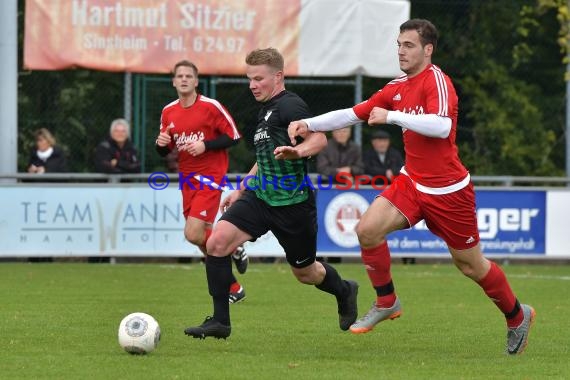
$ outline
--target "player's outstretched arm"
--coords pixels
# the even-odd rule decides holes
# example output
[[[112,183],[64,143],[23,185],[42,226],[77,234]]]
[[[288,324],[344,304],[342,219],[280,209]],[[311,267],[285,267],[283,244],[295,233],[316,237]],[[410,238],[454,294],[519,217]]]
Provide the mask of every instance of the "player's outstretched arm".
[[[277,147],[274,151],[275,159],[298,159],[313,156],[319,152],[327,146],[327,137],[322,133],[318,132],[316,133],[309,133],[301,144],[294,146],[283,146]]]

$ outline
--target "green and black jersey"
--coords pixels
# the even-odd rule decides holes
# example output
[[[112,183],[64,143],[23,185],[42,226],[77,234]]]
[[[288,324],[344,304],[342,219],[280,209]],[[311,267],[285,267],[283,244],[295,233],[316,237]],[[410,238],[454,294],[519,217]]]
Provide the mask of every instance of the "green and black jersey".
[[[267,102],[263,104],[258,116],[258,122],[254,136],[254,143],[258,168],[255,180],[249,181],[249,187],[255,189],[257,197],[272,206],[280,206],[297,204],[306,200],[311,190],[305,183],[307,172],[307,159],[289,160],[276,160],[274,156],[274,149],[279,146],[291,145],[287,130],[290,122],[312,116],[306,103],[297,95],[288,91],[283,91]]]

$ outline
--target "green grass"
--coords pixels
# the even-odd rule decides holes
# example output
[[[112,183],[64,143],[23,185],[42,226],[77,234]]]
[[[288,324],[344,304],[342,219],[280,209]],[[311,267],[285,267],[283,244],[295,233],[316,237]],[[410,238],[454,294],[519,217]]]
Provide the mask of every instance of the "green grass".
[[[432,378],[437,379],[533,379],[570,377],[570,301],[570,266],[505,266],[512,286],[523,301],[536,307],[537,317],[527,350],[522,356],[508,357],[503,353],[506,333],[503,317],[479,288],[450,265],[393,265],[393,276],[403,307],[402,318],[381,323],[372,333],[357,336],[339,330],[334,297],[297,283],[285,264],[254,264],[242,279],[247,292],[246,302],[232,306],[232,335],[227,341],[210,339],[202,341],[186,337],[182,332],[186,326],[200,323],[211,311],[203,266],[199,264],[184,265],[132,264],[3,264],[0,269],[0,378],[115,379],[382,379]],[[117,342],[117,325],[125,315],[135,311],[149,312],[159,321],[163,334],[158,349],[148,356],[132,356],[122,351]],[[336,265],[343,276],[360,281],[359,308],[362,315],[374,298],[363,267],[358,264]]]

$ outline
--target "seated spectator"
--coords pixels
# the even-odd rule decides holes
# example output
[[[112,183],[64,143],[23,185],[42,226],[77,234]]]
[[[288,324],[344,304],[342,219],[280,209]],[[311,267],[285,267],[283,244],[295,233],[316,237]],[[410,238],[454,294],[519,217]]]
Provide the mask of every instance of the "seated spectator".
[[[34,173],[38,174],[49,173],[67,172],[67,163],[65,155],[62,149],[56,146],[56,140],[47,128],[42,128],[34,132],[35,142],[35,146],[32,148],[27,169],[28,173]]]
[[[317,155],[317,172],[324,176],[333,177],[334,183],[337,173],[347,173],[353,176],[364,174],[364,166],[362,160],[361,150],[360,146],[350,140],[351,132],[351,128],[343,128],[332,131],[332,139],[328,139],[328,144],[326,148]]]
[[[95,167],[97,172],[104,173],[118,174],[123,173],[136,173],[140,172],[141,165],[138,159],[136,150],[130,139],[130,127],[128,122],[124,119],[116,119],[111,123],[110,130],[110,136],[100,143],[97,147],[95,153]]]
[[[375,184],[379,186],[386,185],[392,182],[393,177],[399,175],[401,169],[404,163],[401,153],[396,149],[390,146],[390,136],[388,132],[382,130],[378,130],[372,133],[371,140],[372,148],[365,151],[363,155],[364,167],[365,173],[373,177],[378,176],[382,176],[383,178],[375,180]]]

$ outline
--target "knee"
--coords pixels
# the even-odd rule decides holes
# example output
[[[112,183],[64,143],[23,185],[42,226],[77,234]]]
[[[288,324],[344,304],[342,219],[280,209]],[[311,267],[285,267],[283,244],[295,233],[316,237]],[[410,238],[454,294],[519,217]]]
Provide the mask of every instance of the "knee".
[[[454,261],[455,266],[460,270],[463,275],[469,278],[474,279],[477,277],[477,273],[476,268],[475,268],[469,263],[467,262],[457,261],[458,260]]]
[[[222,234],[216,233],[210,237],[206,243],[206,250],[208,255],[213,256],[221,257],[229,255],[232,252],[229,252],[227,241],[228,241]]]
[[[382,231],[376,231],[367,224],[365,223],[358,223],[355,229],[355,231],[358,237],[359,242],[362,247],[374,247],[380,244],[385,238],[385,233]]]
[[[189,228],[185,228],[184,233],[186,240],[193,244],[198,246],[203,245],[205,236],[204,232],[200,230],[197,230]]]

